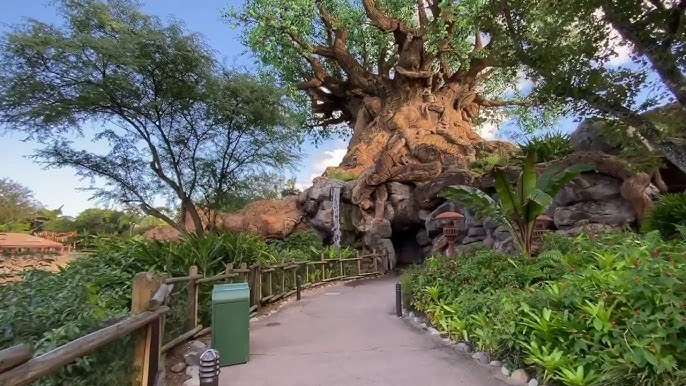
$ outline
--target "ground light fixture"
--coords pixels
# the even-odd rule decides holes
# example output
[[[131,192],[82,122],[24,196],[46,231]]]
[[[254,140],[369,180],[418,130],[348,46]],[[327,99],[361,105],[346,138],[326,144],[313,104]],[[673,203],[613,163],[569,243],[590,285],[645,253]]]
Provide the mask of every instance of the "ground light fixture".
[[[201,386],[218,386],[220,369],[219,362],[219,352],[214,349],[208,349],[200,355],[199,376],[199,382]]]

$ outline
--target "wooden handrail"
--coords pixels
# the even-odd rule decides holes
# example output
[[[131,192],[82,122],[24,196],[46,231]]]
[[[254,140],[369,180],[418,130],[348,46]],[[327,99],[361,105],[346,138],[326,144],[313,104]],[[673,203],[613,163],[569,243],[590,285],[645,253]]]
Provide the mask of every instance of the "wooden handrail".
[[[111,326],[99,330],[79,338],[40,356],[30,360],[6,372],[0,374],[0,386],[24,386],[54,372],[77,359],[90,353],[145,326],[158,319],[170,309],[166,306],[162,306],[154,311],[146,311],[123,320]]]
[[[145,338],[137,338],[133,362],[142,366],[142,372],[135,377],[133,385],[152,385],[156,377],[161,354],[189,338],[195,338],[211,331],[210,327],[204,327],[198,323],[198,292],[201,284],[222,280],[232,282],[236,279],[250,283],[250,312],[256,311],[263,305],[291,295],[296,292],[296,283],[300,268],[304,270],[305,280],[301,287],[307,288],[335,280],[367,277],[380,274],[379,268],[385,267],[382,254],[375,253],[350,258],[326,259],[322,255],[320,261],[298,261],[263,267],[259,262],[249,266],[242,262],[240,268],[233,268],[233,264],[228,264],[224,273],[206,277],[200,274],[196,266],[190,266],[188,276],[167,278],[149,273],[139,273],[134,279],[132,290],[132,312],[137,314],[112,325],[77,339],[38,357],[31,359],[34,350],[28,345],[19,345],[0,352],[0,386],[18,386],[27,385],[92,352],[119,338],[141,329],[145,331]],[[174,287],[178,282],[187,282],[188,294],[186,326],[186,332],[164,345],[159,341],[164,327],[164,315],[170,308],[165,305]],[[372,272],[363,272],[361,264],[366,259],[370,260]],[[347,274],[344,263],[355,261],[356,269]],[[263,279],[266,275],[267,296],[263,296]],[[280,279],[273,280],[273,276],[281,274]],[[311,274],[320,275],[310,281]],[[379,267],[379,258],[382,259],[383,266]]]
[[[31,345],[27,344],[21,344],[4,350],[0,351],[0,373],[8,370],[29,360],[33,357],[33,349]]]

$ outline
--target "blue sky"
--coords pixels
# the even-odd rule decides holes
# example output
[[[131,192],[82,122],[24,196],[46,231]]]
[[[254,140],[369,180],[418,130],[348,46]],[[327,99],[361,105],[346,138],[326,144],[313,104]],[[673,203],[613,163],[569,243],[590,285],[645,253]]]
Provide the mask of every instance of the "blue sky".
[[[0,166],[0,178],[8,177],[28,187],[34,191],[36,199],[49,208],[55,208],[63,205],[63,214],[68,215],[75,215],[84,209],[97,204],[89,201],[90,194],[77,188],[89,186],[89,181],[81,181],[76,177],[71,169],[44,169],[26,157],[32,153],[34,148],[34,144],[22,142],[21,137],[8,135],[0,138]],[[217,56],[228,65],[248,69],[256,65],[248,51],[240,42],[240,31],[231,29],[220,17],[222,11],[231,6],[240,7],[242,0],[204,0],[200,1],[180,0],[142,0],[144,11],[165,19],[172,18],[182,20],[189,30],[203,34],[209,43],[217,52]],[[298,171],[286,177],[296,177],[299,187],[304,188],[309,186],[312,179],[322,173],[327,166],[338,165],[345,152],[346,142],[340,139],[324,142],[317,148],[308,143],[303,146],[304,158]],[[29,17],[48,22],[60,22],[50,0],[25,0],[9,1],[0,1],[0,33],[6,32],[10,25],[21,22],[23,18]],[[558,123],[557,129],[567,132],[577,125],[569,118]],[[491,125],[481,129],[483,137],[498,137],[497,126]],[[628,60],[628,50],[621,49],[613,65],[625,64]],[[527,81],[523,79],[515,86],[523,90],[528,87]],[[503,128],[503,136],[508,129]],[[95,146],[87,142],[87,146]]]
[[[89,185],[89,181],[81,181],[76,177],[71,169],[45,169],[26,157],[33,152],[34,144],[21,141],[22,137],[17,135],[8,135],[0,138],[0,177],[8,177],[28,187],[34,191],[37,200],[49,208],[54,208],[64,205],[63,210],[64,215],[75,215],[86,208],[97,205],[89,201],[90,193],[77,190]],[[220,12],[232,5],[238,7],[242,1],[216,0],[191,1],[187,0],[142,0],[145,11],[165,19],[169,17],[182,20],[189,30],[203,34],[217,53],[227,64],[245,68],[255,66],[248,50],[240,43],[240,31],[231,29],[229,25],[220,19]],[[321,174],[326,166],[338,164],[344,153],[345,143],[340,140],[331,140],[316,148],[308,143],[302,148],[305,155],[298,172],[294,175],[302,186],[307,185],[314,176]],[[0,33],[7,31],[10,25],[21,22],[26,16],[46,22],[60,22],[58,16],[48,0],[0,1]]]

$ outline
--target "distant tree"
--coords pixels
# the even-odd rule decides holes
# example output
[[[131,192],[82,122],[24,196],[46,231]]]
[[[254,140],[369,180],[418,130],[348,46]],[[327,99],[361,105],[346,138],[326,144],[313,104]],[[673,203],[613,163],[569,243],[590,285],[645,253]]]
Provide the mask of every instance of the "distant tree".
[[[78,230],[75,223],[74,218],[70,216],[59,216],[59,217],[43,222],[42,226],[42,230],[52,232],[63,233],[76,231]]]
[[[70,167],[84,179],[102,178],[105,187],[91,187],[95,198],[136,207],[184,232],[183,222],[153,206],[155,200],[163,196],[189,214],[198,233],[202,233],[202,223],[195,202],[214,193],[228,191],[236,181],[262,171],[289,167],[298,159],[301,140],[301,117],[291,107],[285,93],[270,80],[229,71],[216,61],[200,36],[186,32],[177,22],[164,23],[139,11],[135,2],[127,0],[61,0],[59,9],[66,22],[55,26],[32,19],[7,33],[1,43],[0,83],[0,122],[10,129],[23,132],[43,145],[34,155],[35,160],[52,167]],[[72,139],[81,134],[94,143],[84,148],[78,148]]]
[[[257,200],[278,199],[285,196],[299,193],[295,187],[295,179],[285,179],[279,175],[274,173],[266,172],[247,176],[234,184],[224,192],[220,191],[213,196],[208,196],[204,202],[203,206],[215,212],[231,212],[239,210],[243,208],[248,204]]]
[[[30,229],[32,219],[43,206],[34,198],[34,194],[29,188],[18,183],[8,178],[2,178],[0,181],[0,227],[6,231],[25,231]]]

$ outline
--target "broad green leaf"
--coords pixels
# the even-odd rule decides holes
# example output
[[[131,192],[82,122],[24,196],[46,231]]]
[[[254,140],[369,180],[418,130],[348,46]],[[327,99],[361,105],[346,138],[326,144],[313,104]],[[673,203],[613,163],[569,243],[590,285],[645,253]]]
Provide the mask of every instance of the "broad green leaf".
[[[536,186],[537,175],[536,166],[536,151],[533,149],[529,149],[526,154],[526,156],[522,170],[520,176],[519,184],[518,189],[518,196],[523,199],[529,196],[533,190]]]
[[[539,189],[534,189],[526,199],[527,215],[526,219],[530,222],[535,221],[537,216],[541,215],[553,203],[553,197]]]
[[[445,188],[439,192],[438,196],[453,201],[470,209],[476,212],[477,217],[482,218],[490,218],[501,225],[504,221],[501,206],[496,203],[488,194],[474,187],[462,185],[453,185]]]
[[[542,173],[537,183],[537,188],[553,197],[566,185],[583,172],[592,171],[596,169],[594,165],[588,164],[575,164],[561,170],[557,167],[549,167]]]
[[[503,209],[504,214],[509,217],[515,220],[522,217],[521,201],[503,169],[495,168],[492,174],[494,178],[496,190],[500,199],[500,203]]]

